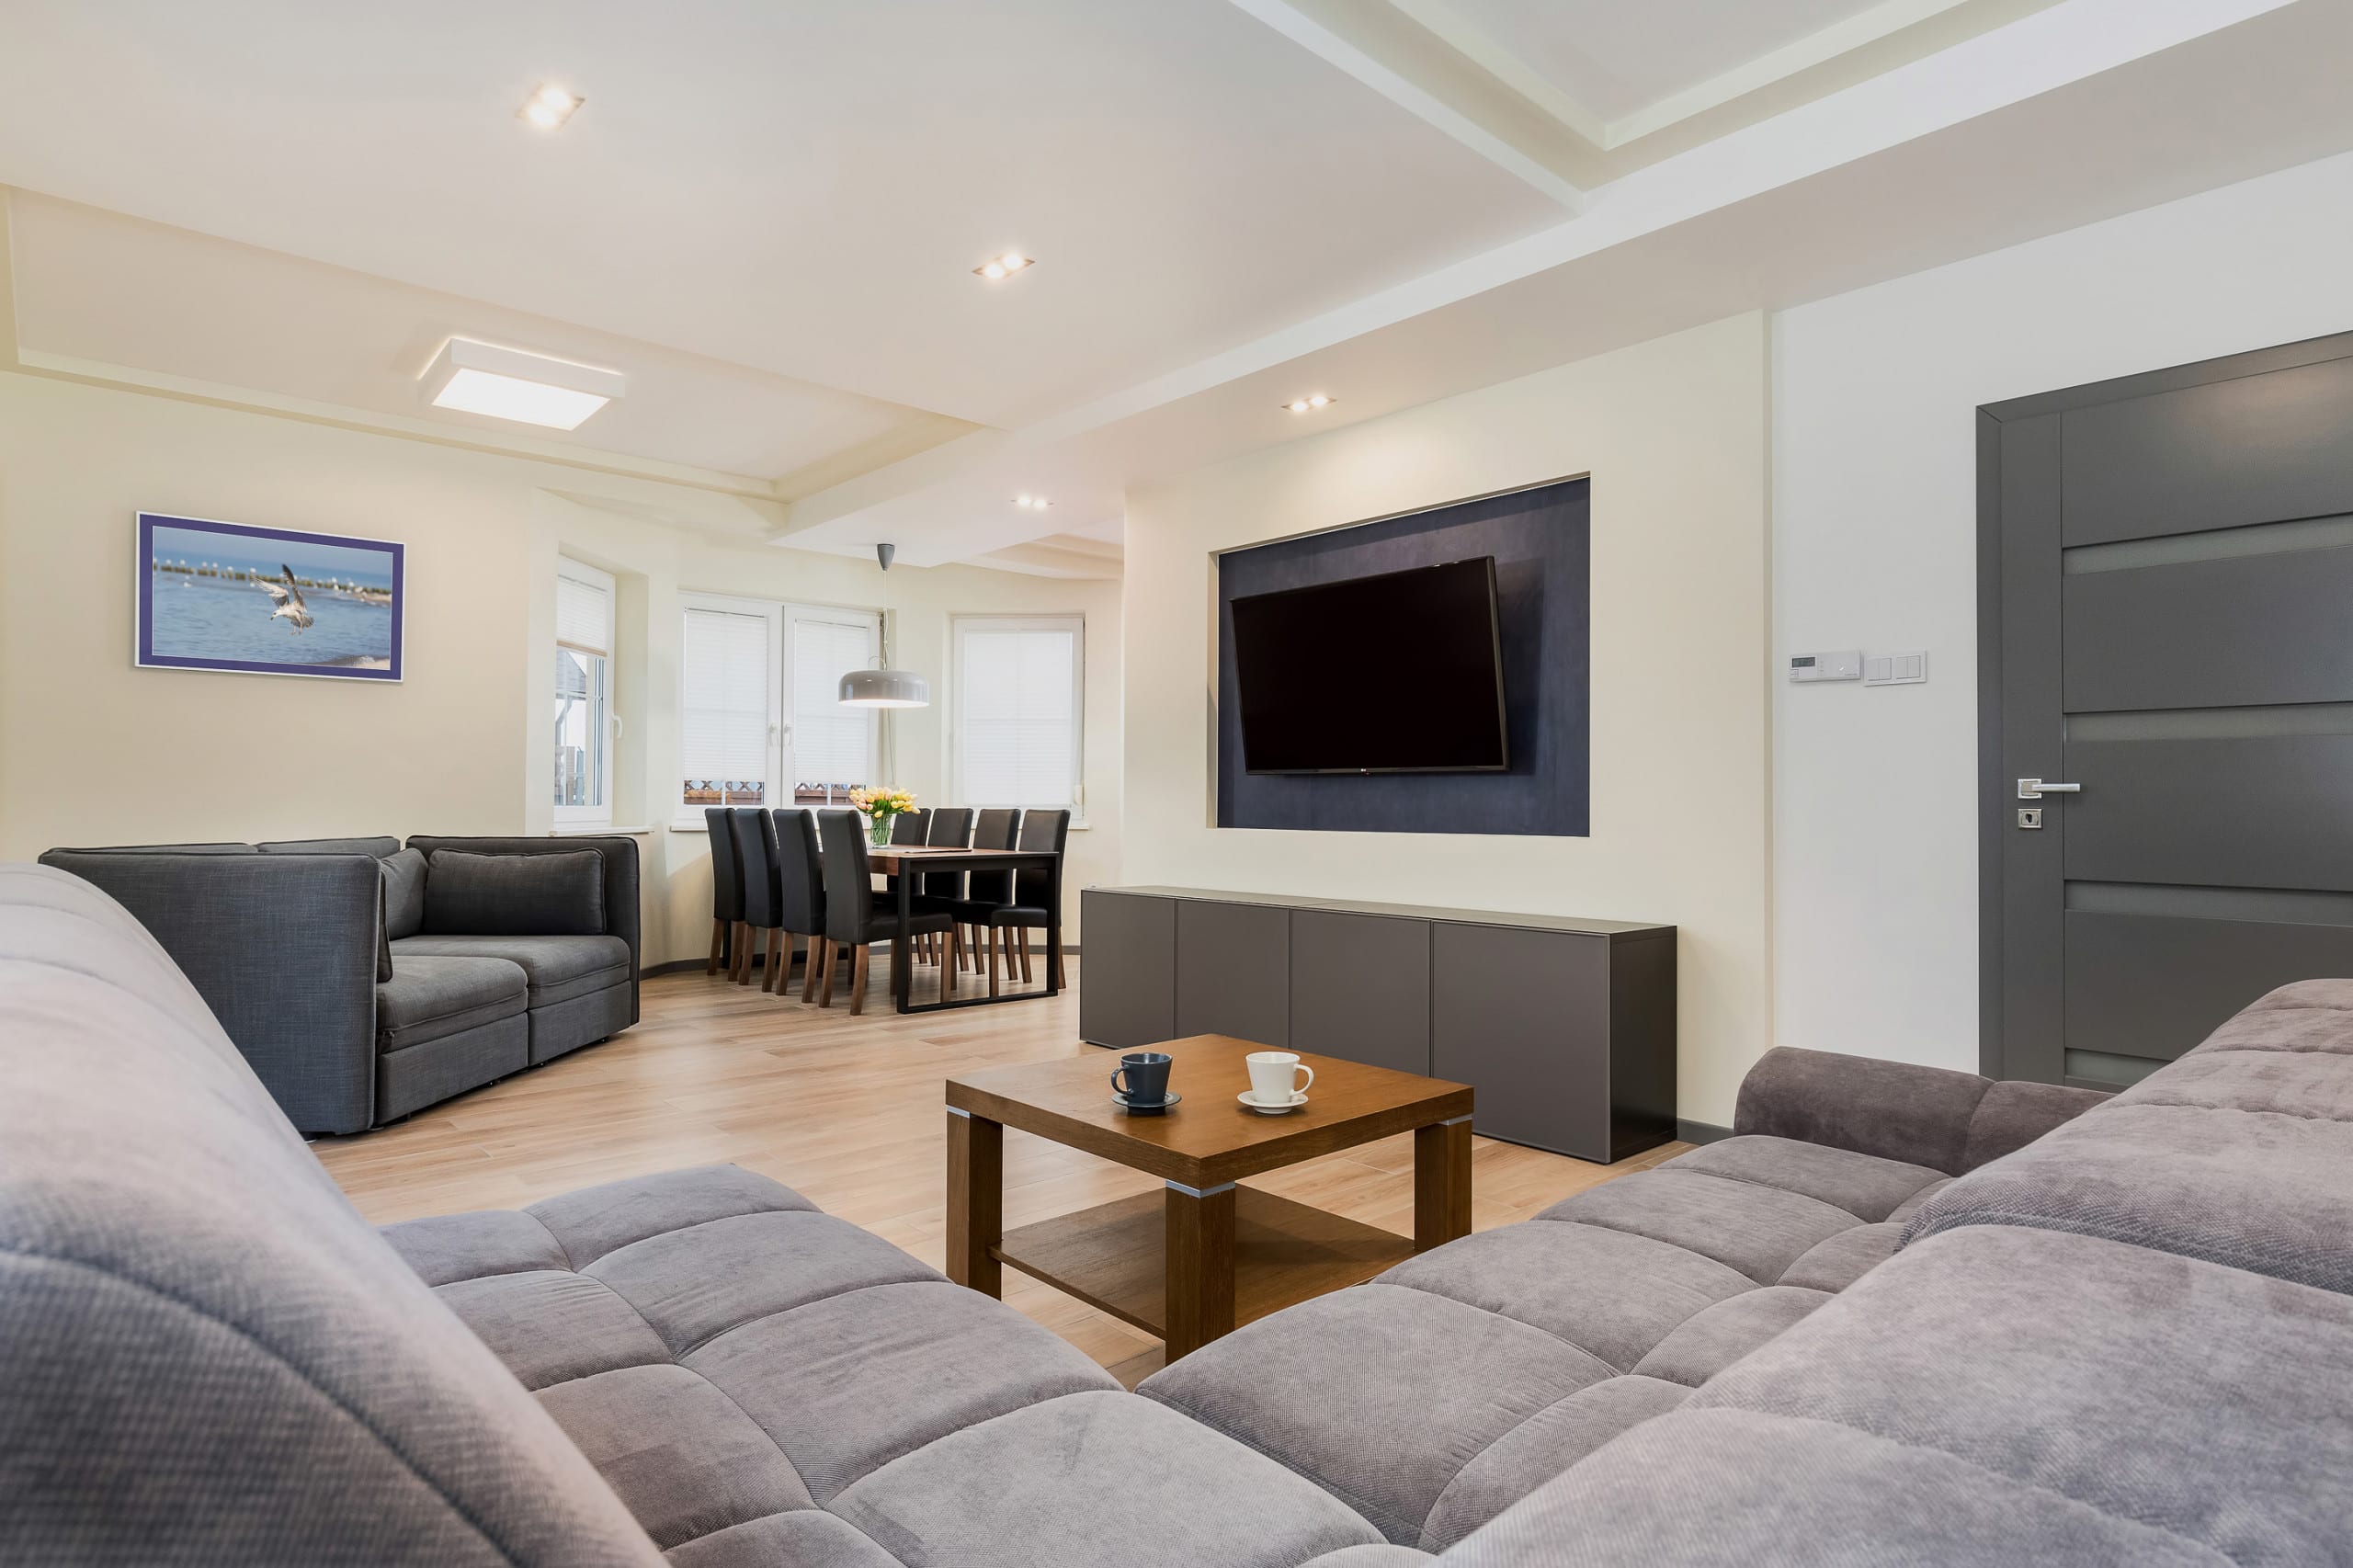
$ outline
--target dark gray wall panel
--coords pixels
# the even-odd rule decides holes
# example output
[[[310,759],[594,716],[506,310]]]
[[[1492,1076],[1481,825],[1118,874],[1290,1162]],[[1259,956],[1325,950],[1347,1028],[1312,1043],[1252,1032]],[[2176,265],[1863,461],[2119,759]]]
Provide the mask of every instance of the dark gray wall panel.
[[[2167,1061],[2197,1045],[2231,1015],[2278,985],[2316,977],[2353,975],[2353,927],[2220,921],[2070,912],[2065,920],[2067,949],[2066,1035],[2069,1051]]]
[[[1290,925],[1291,999],[1290,1048],[1421,1074],[1429,1074],[1430,926],[1424,921],[1294,909]]]
[[[1326,830],[1584,835],[1588,832],[1589,587],[1588,483],[1577,480],[1228,552],[1218,560],[1217,821],[1220,826]],[[1509,767],[1495,773],[1313,776],[1252,775],[1245,771],[1229,604],[1234,597],[1483,556],[1495,557]]]
[[[1598,1161],[1611,1159],[1608,1018],[1609,946],[1607,940],[1506,928],[1440,924],[1432,928],[1431,1072],[1439,1078],[1492,1086],[1476,1100],[1474,1128],[1486,1135]]]
[[[2353,607],[2353,549],[2340,548],[2199,562],[2065,576],[2063,591],[2065,705],[2070,711],[2223,707],[2244,704],[2315,703],[2353,699],[2353,638],[2344,635],[2349,607]]]
[[[2343,456],[2353,445],[2353,361],[2342,358],[2070,410],[2063,415],[2066,461],[2063,481],[2065,543],[2075,545],[2353,512],[2353,467]]]
[[[1081,893],[1085,942],[1079,994],[1081,1038],[1097,1044],[1126,1051],[1176,1038],[1176,903],[1172,901],[1086,890]]]
[[[2277,888],[2342,889],[2353,886],[2353,735],[2306,735],[2220,740],[2072,743],[2066,748],[2065,778],[2082,783],[2084,792],[2063,801],[2065,869],[2069,880]]]
[[[1176,1035],[1222,1034],[1279,1049],[1289,1049],[1290,991],[1289,910],[1263,906],[1181,900],[1176,903]],[[1086,938],[1091,954],[1093,933],[1089,928]]]

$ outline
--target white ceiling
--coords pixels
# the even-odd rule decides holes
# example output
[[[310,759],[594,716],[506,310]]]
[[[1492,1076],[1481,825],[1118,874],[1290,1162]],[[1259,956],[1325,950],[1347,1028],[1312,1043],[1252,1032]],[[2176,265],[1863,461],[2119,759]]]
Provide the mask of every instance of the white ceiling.
[[[861,554],[887,537],[912,565],[960,559],[1067,576],[1113,570],[1127,485],[1740,310],[1786,304],[2353,146],[2353,5],[2330,0],[682,0],[653,12],[623,0],[528,6],[429,0],[370,8],[278,0],[0,0],[0,186],[12,186],[16,347],[22,369],[166,386],[420,434],[686,476],[767,506],[779,542]],[[414,377],[451,333],[610,366],[631,377],[630,394],[563,437],[420,406]],[[542,81],[587,99],[561,133],[535,132],[515,112]],[[969,268],[1010,246],[1040,265],[994,287]],[[1304,419],[1278,405],[1317,390],[1340,401]]]

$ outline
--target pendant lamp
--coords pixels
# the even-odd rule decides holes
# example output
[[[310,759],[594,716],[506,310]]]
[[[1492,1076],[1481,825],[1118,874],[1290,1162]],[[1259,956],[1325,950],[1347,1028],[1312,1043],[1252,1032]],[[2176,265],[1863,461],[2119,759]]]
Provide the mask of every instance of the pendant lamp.
[[[840,705],[881,709],[921,708],[929,706],[928,682],[923,676],[889,668],[887,642],[888,612],[886,585],[881,653],[879,667],[847,672],[839,680],[837,696]],[[893,544],[882,543],[876,546],[878,561],[886,578],[895,552]]]

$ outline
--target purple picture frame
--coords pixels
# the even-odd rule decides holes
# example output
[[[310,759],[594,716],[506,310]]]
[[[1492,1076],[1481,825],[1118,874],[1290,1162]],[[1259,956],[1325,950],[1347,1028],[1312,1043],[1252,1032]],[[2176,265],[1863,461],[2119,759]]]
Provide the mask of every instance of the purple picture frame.
[[[134,663],[139,667],[390,682],[404,678],[405,546],[399,542],[141,512],[136,517]],[[314,583],[306,595],[304,611],[316,630],[331,604],[336,611],[320,656],[302,660],[230,655],[233,652],[251,654],[256,642],[275,642],[247,625],[274,628],[273,599],[256,582],[230,572],[183,571],[161,565],[166,556],[180,561],[192,547],[210,564],[202,541],[214,540],[218,556],[267,572],[265,562],[303,556],[349,564],[333,574],[339,585],[347,570],[354,574],[351,588],[335,587],[312,610],[308,597],[322,592]],[[158,579],[220,592],[251,587],[255,615],[234,604],[233,627],[210,634],[222,648],[206,652],[207,633],[172,627],[175,616],[165,614],[165,646],[158,647]],[[389,610],[388,641],[371,623],[375,618],[344,614],[346,605]],[[290,648],[297,629],[287,623]]]

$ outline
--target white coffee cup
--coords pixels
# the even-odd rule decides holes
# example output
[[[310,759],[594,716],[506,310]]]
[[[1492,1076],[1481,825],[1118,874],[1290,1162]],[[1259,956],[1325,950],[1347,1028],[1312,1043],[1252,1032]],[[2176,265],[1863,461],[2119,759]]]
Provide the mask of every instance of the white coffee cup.
[[[1265,1103],[1272,1105],[1286,1104],[1302,1096],[1314,1079],[1313,1069],[1303,1063],[1296,1053],[1275,1051],[1251,1052],[1246,1059],[1254,1096]],[[1296,1074],[1306,1074],[1305,1082],[1297,1081]]]

